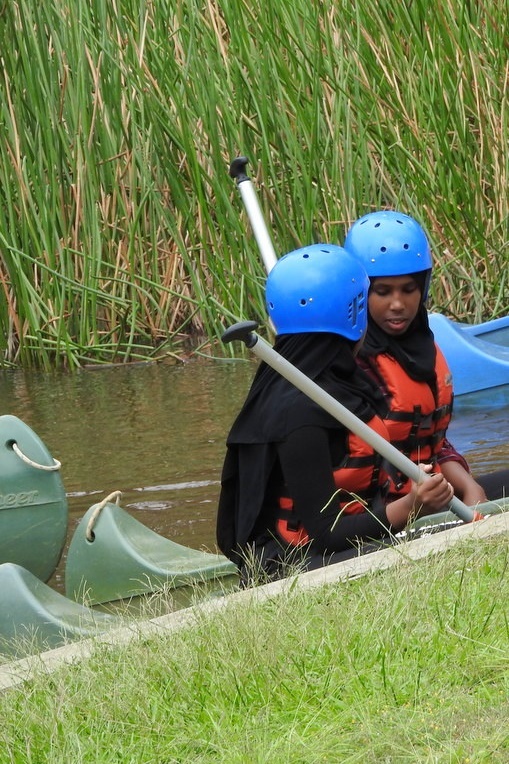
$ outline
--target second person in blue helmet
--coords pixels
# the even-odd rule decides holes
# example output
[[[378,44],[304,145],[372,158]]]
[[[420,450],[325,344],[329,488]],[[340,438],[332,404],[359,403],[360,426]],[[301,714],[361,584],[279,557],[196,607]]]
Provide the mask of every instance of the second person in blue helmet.
[[[432,257],[427,236],[418,222],[410,216],[394,210],[380,210],[365,215],[354,222],[347,233],[343,247],[364,266],[370,280],[368,303],[368,324],[366,337],[358,357],[359,364],[370,375],[386,398],[388,409],[384,419],[392,444],[415,462],[426,462],[442,472],[453,487],[456,496],[469,506],[506,495],[509,484],[509,469],[474,479],[467,462],[454,448],[447,438],[447,429],[451,418],[453,401],[453,380],[445,358],[436,343],[429,325],[426,305],[432,270]],[[411,485],[402,475],[396,489],[411,490]]]
[[[454,493],[443,475],[436,475],[418,485],[412,482],[400,496],[396,488],[388,499],[389,479],[381,456],[265,363],[260,364],[245,402],[228,435],[217,520],[217,542],[223,553],[237,564],[246,583],[259,568],[270,577],[280,577],[296,568],[311,569],[356,554],[364,544],[389,543],[396,532],[402,530],[410,518],[444,510]],[[366,330],[369,280],[362,264],[340,247],[319,244],[297,250],[279,259],[266,282],[266,308],[277,333],[275,349],[387,440],[389,435],[381,416],[387,407],[383,396],[368,375],[357,365],[355,356]]]

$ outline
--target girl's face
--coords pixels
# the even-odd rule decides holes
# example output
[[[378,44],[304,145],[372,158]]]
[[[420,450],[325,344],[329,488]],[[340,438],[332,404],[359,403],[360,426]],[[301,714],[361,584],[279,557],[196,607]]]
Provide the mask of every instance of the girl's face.
[[[416,316],[421,303],[422,296],[418,283],[410,276],[394,276],[392,277],[377,277],[372,280],[368,300],[369,312],[371,317],[380,328],[389,335],[398,336],[405,333]]]

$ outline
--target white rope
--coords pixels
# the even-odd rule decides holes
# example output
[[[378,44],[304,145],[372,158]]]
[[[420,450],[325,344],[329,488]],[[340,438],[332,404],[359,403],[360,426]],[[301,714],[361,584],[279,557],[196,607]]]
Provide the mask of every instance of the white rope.
[[[43,465],[36,462],[31,459],[24,454],[19,447],[16,442],[12,442],[12,448],[19,458],[26,463],[35,468],[46,471],[58,471],[61,467],[61,462],[53,458],[54,464],[52,465]]]
[[[118,505],[122,494],[121,491],[115,491],[110,494],[101,502],[96,506],[90,518],[87,526],[86,535],[86,539],[91,542],[94,541],[95,535],[93,532],[93,528],[98,517],[100,513],[106,504],[116,499],[116,504]]]

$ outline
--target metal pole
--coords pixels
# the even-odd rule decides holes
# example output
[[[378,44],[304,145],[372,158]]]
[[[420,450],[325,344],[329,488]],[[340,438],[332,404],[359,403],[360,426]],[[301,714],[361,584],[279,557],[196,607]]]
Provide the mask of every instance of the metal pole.
[[[260,252],[267,274],[268,274],[277,262],[277,256],[259,204],[255,190],[250,178],[245,171],[248,161],[246,157],[239,157],[231,162],[230,169],[230,176],[236,179],[236,182],[250,220],[254,235],[258,245]]]

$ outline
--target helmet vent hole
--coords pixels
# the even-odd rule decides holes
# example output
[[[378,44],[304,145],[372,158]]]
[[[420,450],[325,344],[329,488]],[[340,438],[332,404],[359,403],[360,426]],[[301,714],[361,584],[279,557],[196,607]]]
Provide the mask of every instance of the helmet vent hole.
[[[303,256],[304,259],[308,259],[309,258],[309,254],[305,253]]]
[[[359,315],[364,311],[365,307],[365,296],[363,292],[360,292],[350,303],[348,309],[348,320],[352,327],[357,327],[359,320]]]
[[[387,248],[384,246],[383,245],[380,249],[381,252],[383,253],[387,251]]]
[[[351,325],[355,326],[357,319],[357,300],[355,297],[350,303],[348,309],[348,320]]]
[[[408,250],[409,249],[409,245],[410,244],[407,243],[403,244],[403,248],[404,250]]]
[[[307,300],[305,298],[301,298],[300,300],[300,304],[301,306],[305,306],[307,304]]]
[[[380,223],[378,222],[377,222],[374,227],[376,228],[380,227]]]

